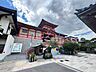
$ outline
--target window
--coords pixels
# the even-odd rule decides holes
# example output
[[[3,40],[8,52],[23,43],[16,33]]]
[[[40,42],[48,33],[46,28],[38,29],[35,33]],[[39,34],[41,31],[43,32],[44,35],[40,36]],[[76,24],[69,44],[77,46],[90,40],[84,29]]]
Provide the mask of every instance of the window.
[[[22,27],[20,31],[20,34],[28,34],[28,30],[29,29],[25,28]]]
[[[36,31],[36,36],[41,36],[41,32],[40,31]]]
[[[35,36],[35,30],[30,30],[29,33],[29,35],[34,36]]]

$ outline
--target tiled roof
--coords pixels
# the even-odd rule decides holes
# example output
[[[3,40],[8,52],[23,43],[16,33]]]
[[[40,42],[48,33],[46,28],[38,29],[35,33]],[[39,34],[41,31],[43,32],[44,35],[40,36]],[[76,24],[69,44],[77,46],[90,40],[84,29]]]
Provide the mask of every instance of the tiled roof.
[[[56,28],[58,25],[53,24],[43,19],[42,20],[38,27],[41,28],[45,25],[51,26],[52,28]]]

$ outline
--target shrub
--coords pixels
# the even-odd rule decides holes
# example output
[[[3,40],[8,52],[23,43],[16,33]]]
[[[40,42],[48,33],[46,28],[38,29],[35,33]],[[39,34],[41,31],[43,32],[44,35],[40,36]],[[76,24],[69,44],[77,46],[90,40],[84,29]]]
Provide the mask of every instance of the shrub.
[[[29,62],[33,62],[37,60],[37,59],[36,55],[32,52],[33,53],[30,53],[28,58]]]
[[[86,51],[88,53],[95,53],[96,51],[95,52],[96,44],[96,43],[90,43],[90,46],[87,46]]]
[[[67,42],[63,44],[64,53],[67,54],[76,54],[77,52],[78,49],[79,51],[79,44],[71,42]]]
[[[29,57],[29,53],[30,55],[33,51],[34,53],[34,48],[30,47],[31,48],[27,49],[26,56],[27,54],[27,60]]]
[[[30,47],[31,48],[27,49],[27,54],[26,52],[27,55],[27,59],[30,61],[28,62],[36,61],[37,60],[36,56],[34,52],[34,48]]]
[[[49,59],[53,57],[52,54],[53,53],[44,53],[46,54],[42,57],[45,59]]]
[[[56,41],[49,41],[49,45],[53,48],[57,47],[58,45]]]
[[[48,47],[48,48],[44,50],[43,58],[45,59],[49,59],[53,57],[51,51],[51,47]]]
[[[45,49],[49,52],[47,53],[51,53],[51,51],[52,47],[47,47],[47,49]]]
[[[60,46],[59,51],[61,54],[64,54],[64,49],[65,48],[61,47]]]

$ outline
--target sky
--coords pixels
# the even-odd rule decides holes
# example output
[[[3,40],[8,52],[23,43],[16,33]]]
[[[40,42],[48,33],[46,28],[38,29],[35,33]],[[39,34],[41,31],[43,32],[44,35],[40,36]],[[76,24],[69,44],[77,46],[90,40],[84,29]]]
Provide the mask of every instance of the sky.
[[[18,17],[17,16],[19,22],[20,21],[26,23],[30,25],[37,26],[39,25],[42,19],[44,19],[54,24],[58,25],[58,27],[56,29],[57,32],[64,34],[72,35],[77,36],[82,36],[80,35],[84,36],[84,34],[85,34],[89,35],[87,33],[91,34],[90,35],[94,34],[95,37],[95,33],[82,22],[74,13],[76,12],[75,9],[79,9],[82,8],[87,7],[91,4],[94,4],[96,1],[96,0],[6,0],[8,1],[12,1],[13,6],[17,9]]]
[[[20,0],[21,5],[22,5],[28,8],[31,12],[30,16],[31,14],[32,16],[31,20],[33,24],[33,25],[37,26],[39,25],[41,20],[44,19],[57,25],[59,25],[57,29],[56,29],[57,31],[62,33],[65,34],[63,33],[69,34],[73,31],[82,29],[86,27],[84,23],[78,19],[74,13],[75,13],[75,9],[79,9],[82,8],[87,7],[91,4],[94,4],[96,0]],[[13,0],[14,1],[16,2],[17,1]]]

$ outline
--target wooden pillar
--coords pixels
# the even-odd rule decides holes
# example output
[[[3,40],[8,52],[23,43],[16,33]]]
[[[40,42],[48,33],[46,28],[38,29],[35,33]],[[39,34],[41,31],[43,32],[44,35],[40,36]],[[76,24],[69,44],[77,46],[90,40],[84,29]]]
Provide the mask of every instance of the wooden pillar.
[[[36,39],[36,30],[35,33],[34,39]]]
[[[21,27],[20,25],[19,30],[18,36],[20,36],[20,33]]]
[[[28,39],[29,33],[29,27],[28,30],[27,37]]]

